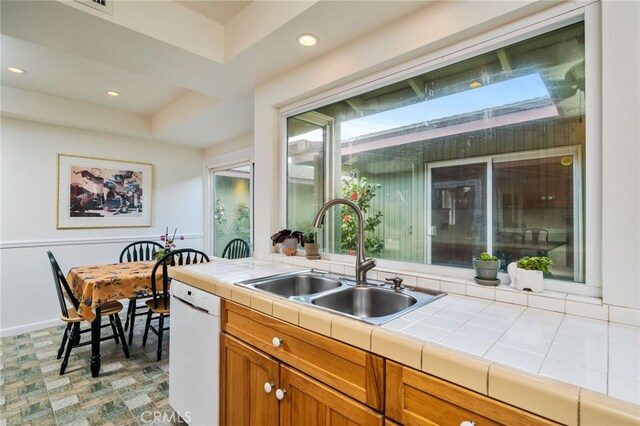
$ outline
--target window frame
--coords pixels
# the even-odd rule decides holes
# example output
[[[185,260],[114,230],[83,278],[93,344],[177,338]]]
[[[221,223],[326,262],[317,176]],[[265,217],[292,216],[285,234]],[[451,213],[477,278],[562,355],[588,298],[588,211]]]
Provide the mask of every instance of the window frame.
[[[251,254],[255,249],[254,243],[255,223],[254,203],[255,197],[255,163],[254,159],[253,148],[246,148],[206,159],[204,166],[205,184],[203,190],[205,191],[204,198],[206,202],[206,213],[204,217],[205,243],[206,251],[213,255],[215,248],[215,227],[214,223],[215,203],[216,198],[215,196],[214,173],[237,167],[246,166],[250,166],[250,198],[250,240],[249,244]]]
[[[601,28],[600,24],[601,10],[599,1],[587,4],[562,4],[468,39],[437,50],[420,57],[369,75],[309,97],[280,107],[280,145],[283,159],[281,173],[281,222],[286,225],[287,179],[287,136],[286,127],[288,118],[354,96],[450,65],[578,22],[584,21],[585,31],[585,62],[586,90],[590,94],[585,100],[586,129],[585,150],[579,155],[586,155],[583,186],[584,211],[590,212],[584,218],[583,234],[585,255],[585,283],[545,279],[545,289],[593,297],[602,297],[602,259],[600,247],[602,236],[602,146],[601,133],[602,129],[601,94]],[[472,273],[463,268],[422,264],[381,259],[377,259],[378,267],[430,274],[471,277]],[[350,256],[327,252],[328,259],[343,262],[351,262]]]

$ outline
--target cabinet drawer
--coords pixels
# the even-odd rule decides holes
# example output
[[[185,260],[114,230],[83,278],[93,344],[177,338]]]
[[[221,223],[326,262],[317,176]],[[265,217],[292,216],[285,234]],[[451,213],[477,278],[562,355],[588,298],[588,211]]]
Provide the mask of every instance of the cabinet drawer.
[[[476,426],[491,425],[550,425],[557,424],[533,414],[421,372],[388,360],[386,366],[386,415],[396,421],[406,425],[459,425],[464,421],[473,421]]]
[[[222,329],[232,335],[339,391],[379,411],[383,411],[384,373],[384,358],[290,324],[229,301],[223,301],[222,318]],[[277,348],[273,343],[274,338],[279,339],[281,343]]]

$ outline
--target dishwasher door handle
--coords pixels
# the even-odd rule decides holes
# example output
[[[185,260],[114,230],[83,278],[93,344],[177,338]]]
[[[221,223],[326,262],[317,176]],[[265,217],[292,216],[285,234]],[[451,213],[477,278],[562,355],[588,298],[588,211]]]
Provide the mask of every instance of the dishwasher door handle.
[[[175,295],[172,295],[172,297],[181,302],[185,304],[194,309],[199,310],[208,314],[209,314],[209,311],[208,310],[201,307],[195,305]]]

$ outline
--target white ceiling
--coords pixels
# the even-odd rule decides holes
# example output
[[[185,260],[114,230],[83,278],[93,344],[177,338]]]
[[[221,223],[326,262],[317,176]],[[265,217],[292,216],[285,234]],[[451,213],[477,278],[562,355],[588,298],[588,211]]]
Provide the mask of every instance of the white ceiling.
[[[207,147],[251,133],[253,129],[253,93],[256,86],[307,62],[425,5],[426,1],[255,1],[187,1],[149,0],[142,2],[118,0],[114,3],[112,16],[70,0],[25,1],[21,0],[1,0],[2,56],[2,114],[6,116],[103,131],[104,123],[99,119],[107,113],[113,120],[107,131],[133,137]],[[303,48],[296,43],[296,36],[303,32],[311,32],[319,36],[320,42],[314,48]],[[83,121],[68,123],[74,109],[82,110]],[[17,75],[5,70],[10,65],[26,69],[27,74]],[[122,94],[117,98],[106,96],[105,90],[116,90]]]
[[[230,19],[239,13],[251,3],[251,1],[216,1],[194,0],[177,0],[178,3],[206,17],[223,25]]]

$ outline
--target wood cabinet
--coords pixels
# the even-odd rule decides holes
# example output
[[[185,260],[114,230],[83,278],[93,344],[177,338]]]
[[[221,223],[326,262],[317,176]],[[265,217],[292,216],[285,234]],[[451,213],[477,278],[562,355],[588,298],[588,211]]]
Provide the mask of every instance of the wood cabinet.
[[[222,302],[221,363],[221,425],[305,426],[324,425],[459,425],[465,421],[474,422],[476,426],[491,425],[551,425],[555,423],[533,414],[373,354],[301,328],[229,301]],[[270,392],[265,391],[265,383],[272,385]]]
[[[491,425],[551,425],[555,423],[525,411],[503,403],[424,373],[388,360],[386,366],[386,416],[404,425],[453,425],[458,426],[465,421],[474,422],[476,426]]]
[[[265,353],[285,363],[360,402],[380,412],[384,411],[384,358],[290,324],[229,301],[222,301],[222,330],[232,335]]]
[[[383,416],[362,404],[284,364],[281,367],[281,387],[287,391],[282,400],[280,415],[280,426],[299,426],[350,425],[383,426]]]
[[[259,425],[278,425],[279,407],[278,400],[271,394],[265,392],[264,383],[274,383],[274,392],[279,383],[279,363],[267,355],[263,354],[234,338],[221,332],[221,346],[220,402],[220,424],[248,426]]]
[[[223,329],[242,335],[242,340],[226,333],[221,333],[221,425],[280,425],[284,426],[309,425],[383,425],[383,415],[337,390],[336,386],[366,397],[366,391],[362,391],[360,382],[369,375],[362,373],[353,375],[353,371],[343,371],[339,381],[335,378],[339,374],[335,367],[342,367],[345,362],[341,357],[326,353],[319,349],[316,334],[301,330],[308,337],[291,330],[287,334],[278,333],[281,350],[286,344],[289,351],[275,351],[270,338],[270,347],[265,345],[267,336],[264,329],[274,326],[270,321],[268,326],[262,321],[268,317],[240,306],[226,302],[223,311]],[[273,356],[245,342],[250,339],[279,357]],[[318,379],[301,372],[299,367],[310,370],[317,375]],[[245,321],[248,315],[261,322],[252,324]],[[371,376],[383,378],[382,363],[380,370]],[[346,387],[346,382],[352,377],[357,377],[356,382]],[[365,358],[359,360],[366,369],[368,365]],[[306,345],[314,348],[320,352],[315,354]],[[292,361],[291,366],[284,362],[285,358]],[[337,364],[323,364],[334,360]],[[288,346],[296,340],[296,344]]]

